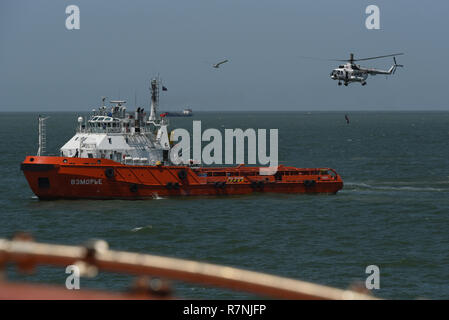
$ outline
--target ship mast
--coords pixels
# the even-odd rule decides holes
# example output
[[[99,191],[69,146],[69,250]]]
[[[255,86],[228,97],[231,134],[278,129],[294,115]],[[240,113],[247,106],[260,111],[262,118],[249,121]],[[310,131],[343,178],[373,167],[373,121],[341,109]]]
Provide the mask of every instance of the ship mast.
[[[43,117],[40,115],[39,114],[38,123],[38,136],[39,134],[38,147],[37,156],[41,156],[41,155],[45,154],[46,150],[46,131],[45,120],[49,118],[47,117]]]
[[[151,101],[149,121],[155,121],[156,119],[156,115],[157,109],[159,102],[159,79],[157,78],[153,78],[150,83]]]

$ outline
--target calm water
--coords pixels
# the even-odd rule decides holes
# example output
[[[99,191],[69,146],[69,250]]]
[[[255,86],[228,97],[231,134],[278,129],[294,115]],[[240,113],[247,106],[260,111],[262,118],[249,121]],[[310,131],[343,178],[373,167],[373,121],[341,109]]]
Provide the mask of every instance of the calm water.
[[[203,198],[184,198],[138,201],[40,201],[35,199],[18,166],[27,154],[35,154],[37,147],[37,113],[1,113],[0,141],[3,154],[0,158],[0,237],[8,237],[16,230],[30,231],[39,241],[67,244],[79,244],[90,238],[100,238],[109,242],[111,248],[191,259],[239,267],[344,288],[356,282],[365,282],[365,267],[374,263],[381,268],[381,289],[376,291],[377,296],[388,298],[449,298],[449,238],[447,232],[449,228],[449,113],[439,112],[426,113],[352,112],[350,125],[345,124],[344,113],[299,112],[281,113],[201,113],[192,118],[171,118],[172,125],[190,129],[192,119],[201,119],[203,128],[279,128],[279,159],[285,164],[301,167],[332,167],[342,175],[345,185],[343,190],[336,195],[261,195]],[[73,135],[77,113],[50,113],[47,130],[48,151],[53,154]],[[175,284],[177,296],[199,298],[244,298],[243,294],[182,284]],[[81,286],[114,289],[126,289],[132,279],[118,274],[102,274],[93,279],[81,279]],[[64,269],[40,268],[38,274],[31,276],[16,275],[12,270],[9,277],[64,285]]]

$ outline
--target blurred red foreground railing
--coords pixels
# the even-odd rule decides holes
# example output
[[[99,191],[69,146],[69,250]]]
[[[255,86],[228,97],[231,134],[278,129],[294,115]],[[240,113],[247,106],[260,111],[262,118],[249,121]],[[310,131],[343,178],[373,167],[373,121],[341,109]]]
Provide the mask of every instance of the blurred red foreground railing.
[[[140,276],[130,292],[113,292],[82,289],[78,290],[69,290],[64,287],[24,283],[12,283],[5,280],[0,281],[0,299],[173,299],[172,294],[167,282],[159,279],[167,279],[246,292],[260,296],[279,299],[328,299],[333,300],[376,299],[369,294],[352,290],[343,290],[298,280],[224,266],[181,259],[145,254],[109,250],[107,243],[101,240],[91,241],[84,246],[73,246],[39,243],[35,242],[29,237],[23,235],[12,240],[0,239],[0,270],[4,271],[7,263],[15,263],[21,272],[32,272],[37,265],[63,266],[78,265],[83,275],[94,274],[98,271],[104,271],[129,274]]]

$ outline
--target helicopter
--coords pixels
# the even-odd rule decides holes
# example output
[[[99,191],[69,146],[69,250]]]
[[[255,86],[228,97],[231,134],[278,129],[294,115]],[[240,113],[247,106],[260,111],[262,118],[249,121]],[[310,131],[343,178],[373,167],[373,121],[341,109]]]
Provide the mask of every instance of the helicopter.
[[[330,74],[330,78],[334,80],[338,80],[338,85],[341,87],[342,83],[346,86],[352,82],[360,82],[362,86],[365,86],[367,82],[366,81],[369,75],[383,74],[388,75],[394,74],[398,66],[399,67],[403,67],[403,65],[397,63],[396,56],[403,55],[403,53],[399,53],[367,58],[354,59],[354,54],[350,52],[350,58],[346,60],[332,59],[332,61],[342,61],[347,63],[343,65],[339,65],[339,67],[333,70]],[[383,70],[371,68],[364,68],[359,65],[355,64],[355,61],[361,61],[384,58],[386,57],[393,57],[394,64],[391,66],[389,70]]]

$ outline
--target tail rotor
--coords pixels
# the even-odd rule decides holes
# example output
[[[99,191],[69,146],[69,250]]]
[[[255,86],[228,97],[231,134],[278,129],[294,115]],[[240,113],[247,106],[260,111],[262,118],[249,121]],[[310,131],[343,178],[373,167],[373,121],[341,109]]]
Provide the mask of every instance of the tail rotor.
[[[394,67],[392,73],[393,74],[395,74],[397,67],[403,67],[405,66],[401,64],[397,64],[396,58],[394,57],[393,56],[394,63]]]

